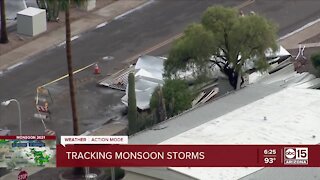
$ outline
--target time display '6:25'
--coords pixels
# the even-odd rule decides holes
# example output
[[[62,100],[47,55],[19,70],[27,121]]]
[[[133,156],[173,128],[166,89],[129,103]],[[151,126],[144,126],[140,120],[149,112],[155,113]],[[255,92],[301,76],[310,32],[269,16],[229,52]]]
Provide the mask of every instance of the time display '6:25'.
[[[263,151],[264,155],[276,155],[276,151],[277,153],[276,149],[266,149]]]

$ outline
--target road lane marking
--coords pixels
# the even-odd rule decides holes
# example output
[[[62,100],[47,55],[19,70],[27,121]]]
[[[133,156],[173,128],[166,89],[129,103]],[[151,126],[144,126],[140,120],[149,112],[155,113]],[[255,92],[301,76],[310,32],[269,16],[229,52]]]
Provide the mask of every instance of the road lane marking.
[[[234,7],[234,8],[239,9],[241,9],[249,5],[254,3],[256,1],[254,0],[248,0],[244,2],[239,5]]]
[[[149,0],[148,2],[141,5],[137,7],[126,12],[115,17],[114,20],[116,20],[120,19],[129,14],[133,13],[133,12],[141,9],[150,4],[154,2],[154,0]]]
[[[109,22],[106,22],[102,23],[96,26],[96,29],[101,28],[107,25],[108,23]]]
[[[15,64],[7,68],[8,71],[9,69],[9,71],[23,64],[23,62],[22,62]]]
[[[70,41],[71,40],[72,41],[77,39],[81,36],[78,35],[71,37]],[[66,44],[66,41],[63,42],[59,44],[58,43],[58,47],[62,46]]]
[[[79,38],[79,35],[75,35],[77,36],[73,36],[71,39],[71,41],[75,40]]]
[[[66,44],[66,41],[63,42],[59,44],[58,43],[58,47],[62,46]]]
[[[70,75],[68,74],[67,74],[63,76],[54,80],[43,85],[38,87],[39,88],[44,87],[56,82],[68,77]],[[93,63],[88,65],[73,72],[73,74],[75,74],[84,70],[94,65],[95,64],[97,63],[95,62]]]

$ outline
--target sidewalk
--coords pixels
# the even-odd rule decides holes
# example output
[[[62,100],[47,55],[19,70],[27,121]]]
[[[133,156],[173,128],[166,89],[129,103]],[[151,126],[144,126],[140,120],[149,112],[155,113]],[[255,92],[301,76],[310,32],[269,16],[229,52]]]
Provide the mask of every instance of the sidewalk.
[[[318,19],[314,21],[309,23],[302,27],[286,35],[279,40],[279,43],[285,48],[289,50],[290,49],[297,49],[300,43],[301,44],[306,46],[306,48],[313,47],[320,47],[320,40],[319,35],[320,37],[320,30],[319,32],[320,26],[320,19]],[[314,41],[311,40],[314,39]]]
[[[57,46],[65,41],[65,30],[64,26],[50,32],[46,32],[33,40],[0,56],[0,72],[5,70],[14,65],[18,63],[22,63],[24,60],[28,59],[37,54],[52,47]],[[71,25],[71,31],[72,36],[78,35],[84,32],[94,29],[98,24],[109,22],[125,13],[126,12],[139,6],[147,2],[149,0],[118,0],[105,7],[89,12],[84,16],[82,18],[72,22]]]

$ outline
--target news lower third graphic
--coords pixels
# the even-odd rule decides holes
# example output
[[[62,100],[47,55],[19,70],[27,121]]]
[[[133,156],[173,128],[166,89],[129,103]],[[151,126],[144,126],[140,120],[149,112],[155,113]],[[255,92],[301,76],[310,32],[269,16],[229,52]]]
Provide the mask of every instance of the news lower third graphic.
[[[115,144],[107,146],[93,143],[89,145],[74,145],[70,144],[66,145],[59,145],[57,148],[57,167],[71,167],[76,164],[80,164],[84,166],[97,167],[110,167],[114,166],[127,167],[178,167],[320,167],[320,145],[230,145],[149,145]]]
[[[155,144],[129,144],[128,136],[61,136],[60,140],[61,144],[56,145],[56,136],[0,136],[0,167],[8,169],[30,167],[320,167],[320,145],[221,145],[189,145],[163,144],[159,145]]]
[[[56,138],[53,136],[0,136],[0,167],[3,168],[10,168],[10,169],[14,168],[35,167],[56,167]]]

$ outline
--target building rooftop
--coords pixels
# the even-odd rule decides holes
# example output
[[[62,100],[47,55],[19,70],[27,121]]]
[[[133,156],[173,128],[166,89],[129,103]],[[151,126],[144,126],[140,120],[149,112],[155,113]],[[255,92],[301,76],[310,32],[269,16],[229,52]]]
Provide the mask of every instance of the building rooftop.
[[[318,109],[320,105],[320,90],[291,88],[285,89],[226,114],[176,136],[162,142],[161,144],[316,144],[320,143],[320,133],[316,127],[320,127],[320,115]],[[177,171],[201,179],[238,179],[253,172],[260,168],[191,168],[186,167],[184,168],[171,168]]]
[[[315,89],[310,89],[303,84],[316,80],[315,77],[308,74],[298,74],[293,71],[293,66],[291,64],[285,68],[270,75],[266,75],[261,78],[257,78],[257,82],[248,87],[232,93],[217,100],[183,114],[179,116],[168,120],[151,129],[139,133],[129,138],[129,144],[318,144],[320,141],[320,133],[315,127],[320,126],[318,108],[320,105],[320,91]],[[173,171],[187,175],[196,179],[238,179],[248,176],[248,179],[257,179],[255,175],[258,171],[262,176],[268,174],[269,168],[219,168],[169,167]]]

